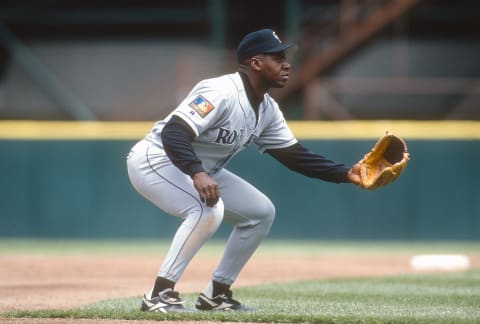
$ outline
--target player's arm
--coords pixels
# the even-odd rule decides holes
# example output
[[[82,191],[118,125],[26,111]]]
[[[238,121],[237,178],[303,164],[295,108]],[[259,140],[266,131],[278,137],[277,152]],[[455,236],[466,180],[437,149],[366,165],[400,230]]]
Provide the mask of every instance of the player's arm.
[[[161,137],[164,148],[167,155],[175,166],[179,168],[183,172],[191,177],[193,181],[195,189],[199,192],[200,198],[202,201],[207,203],[207,206],[212,207],[217,203],[220,196],[218,185],[205,171],[200,160],[197,156],[193,148],[192,143],[195,137],[195,133],[187,123],[177,116],[173,116],[167,123],[162,130]]]
[[[331,182],[340,183],[350,183],[359,184],[359,175],[358,168],[355,166],[350,169],[341,164],[336,163],[322,156],[312,152],[300,144],[298,143],[285,148],[275,149],[269,149],[265,151],[277,160],[291,170],[302,174],[309,177],[316,178]]]
[[[187,123],[177,116],[173,116],[164,127],[161,134],[162,141],[165,151],[172,162],[176,166],[183,172],[191,177],[196,173],[204,171],[202,163],[194,151],[192,144],[195,137],[195,133]]]

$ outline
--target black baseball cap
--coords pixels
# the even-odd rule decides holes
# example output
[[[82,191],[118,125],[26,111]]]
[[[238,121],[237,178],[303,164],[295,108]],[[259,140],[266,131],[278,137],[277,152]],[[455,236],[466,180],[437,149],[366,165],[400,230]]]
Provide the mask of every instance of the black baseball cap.
[[[237,62],[240,63],[247,59],[252,57],[257,54],[264,54],[281,52],[295,46],[294,44],[283,43],[273,29],[262,29],[248,34],[243,37],[243,38],[240,42],[237,49]]]

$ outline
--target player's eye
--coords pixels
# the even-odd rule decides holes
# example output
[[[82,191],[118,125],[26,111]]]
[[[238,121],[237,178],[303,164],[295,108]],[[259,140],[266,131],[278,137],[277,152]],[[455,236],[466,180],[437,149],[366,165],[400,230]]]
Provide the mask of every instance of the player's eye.
[[[281,52],[283,53],[275,53],[272,57],[276,62],[283,63],[285,60],[286,62],[286,57],[285,53]]]

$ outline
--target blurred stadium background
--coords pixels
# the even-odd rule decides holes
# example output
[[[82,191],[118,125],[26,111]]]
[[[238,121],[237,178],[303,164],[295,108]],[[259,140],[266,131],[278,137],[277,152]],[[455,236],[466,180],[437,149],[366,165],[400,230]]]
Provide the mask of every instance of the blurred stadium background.
[[[204,78],[235,71],[235,47],[244,34],[266,26],[275,29],[283,39],[299,45],[292,57],[293,71],[287,87],[272,92],[290,121],[363,121],[378,120],[437,121],[421,131],[425,135],[434,129],[434,138],[409,136],[408,141],[412,159],[406,171],[395,185],[373,192],[364,192],[353,187],[326,184],[296,175],[253,150],[248,150],[232,161],[230,167],[267,193],[277,207],[277,220],[270,237],[316,239],[480,240],[480,198],[478,166],[480,162],[480,27],[480,2],[475,0],[261,0],[155,0],[2,0],[0,4],[0,167],[3,173],[0,189],[0,237],[78,237],[83,238],[138,237],[169,238],[179,223],[172,217],[159,217],[160,211],[133,191],[126,174],[125,156],[135,141],[141,138],[152,122],[166,116],[198,81]],[[359,126],[354,137],[339,140],[328,136],[309,140],[306,146],[337,161],[352,164],[369,151],[377,135],[362,138],[363,126]],[[142,122],[141,131],[122,139],[82,137],[92,124],[49,124],[53,121]],[[47,138],[56,131],[79,138]],[[122,135],[129,123],[119,125],[115,132]],[[451,135],[464,127],[468,134],[457,137]],[[35,120],[35,124],[17,124],[11,121]],[[446,120],[460,122],[452,129]],[[26,139],[18,133],[29,133]]]
[[[480,2],[473,0],[321,0],[245,0],[241,1],[225,0],[2,0],[0,7],[0,119],[76,120],[154,120],[164,117],[199,79],[235,70],[234,48],[243,35],[258,28],[272,27],[286,40],[300,45],[293,57],[293,76],[286,88],[275,93],[288,119],[330,120],[351,119],[479,119],[480,78]]]

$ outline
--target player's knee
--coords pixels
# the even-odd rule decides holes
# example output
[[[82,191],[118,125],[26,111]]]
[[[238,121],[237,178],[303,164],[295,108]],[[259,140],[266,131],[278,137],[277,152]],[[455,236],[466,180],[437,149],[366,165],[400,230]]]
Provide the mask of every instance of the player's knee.
[[[224,208],[223,201],[220,199],[215,206],[208,208],[209,207],[203,209],[202,214],[200,218],[197,226],[201,227],[203,230],[208,232],[212,234],[217,230],[221,223],[223,219],[224,213]]]
[[[256,220],[252,220],[247,226],[248,227],[254,228],[255,234],[258,238],[264,238],[269,233],[275,218],[275,208],[273,204],[270,200],[266,200],[266,201],[258,206],[257,212],[257,216]]]
[[[259,207],[258,211],[261,216],[260,219],[264,226],[268,227],[268,231],[269,230],[275,218],[275,214],[276,212],[275,207],[271,201],[269,200],[265,200]]]

